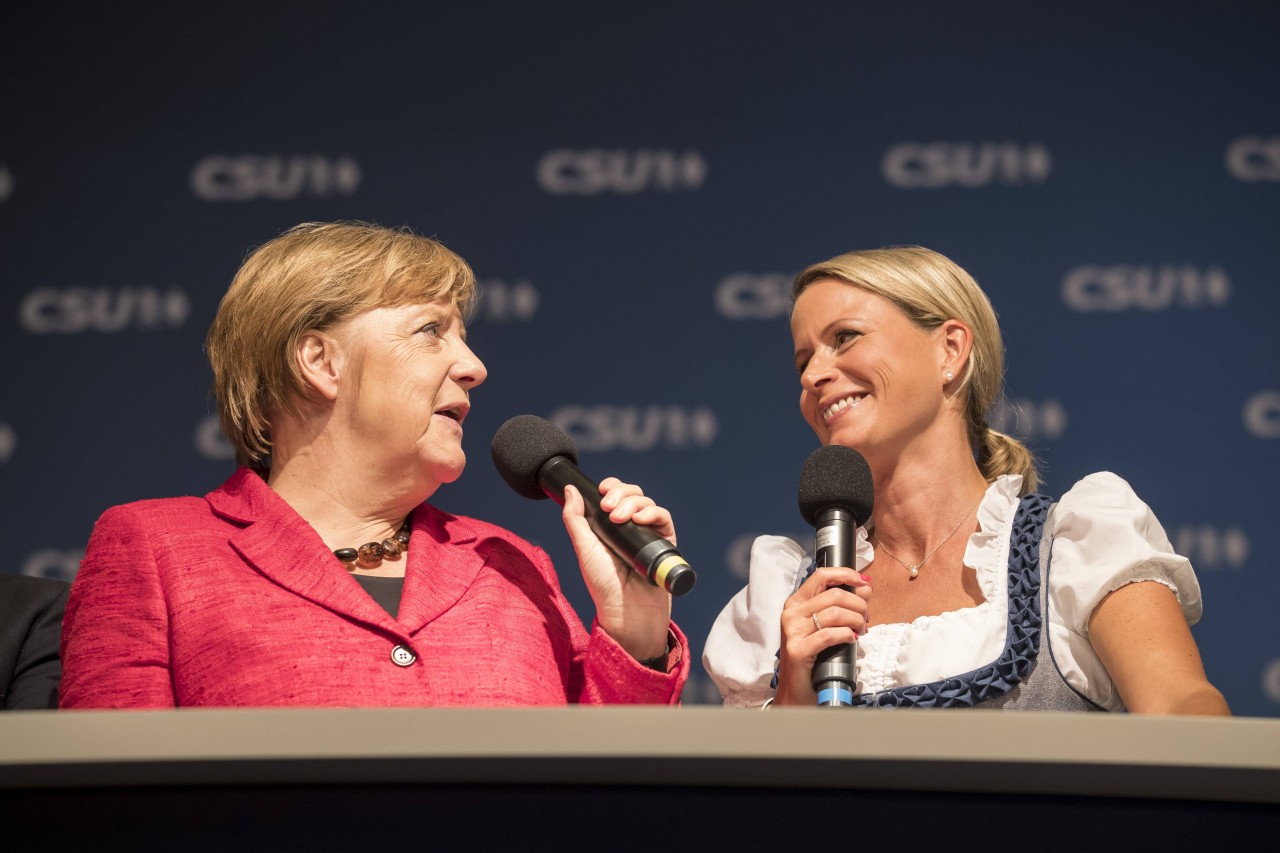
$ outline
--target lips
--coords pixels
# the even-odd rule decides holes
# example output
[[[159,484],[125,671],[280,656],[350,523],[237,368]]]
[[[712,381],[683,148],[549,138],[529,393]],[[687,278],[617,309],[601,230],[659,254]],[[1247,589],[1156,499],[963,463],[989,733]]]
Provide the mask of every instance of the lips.
[[[855,408],[865,399],[865,395],[849,395],[838,399],[831,403],[821,408],[820,412],[823,419],[824,423],[828,423],[837,416],[844,412]]]
[[[469,411],[469,404],[465,402],[461,402],[437,409],[435,414],[449,418],[455,421],[461,425],[465,419]]]

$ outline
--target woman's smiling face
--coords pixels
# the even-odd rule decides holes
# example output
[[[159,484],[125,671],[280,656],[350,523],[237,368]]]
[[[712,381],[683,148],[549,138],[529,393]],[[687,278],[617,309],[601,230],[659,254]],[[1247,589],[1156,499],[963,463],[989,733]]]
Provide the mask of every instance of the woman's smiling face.
[[[856,448],[870,459],[884,451],[898,453],[935,421],[943,403],[945,347],[939,345],[939,332],[922,329],[891,301],[838,279],[824,278],[811,283],[796,299],[791,320],[796,366],[801,382],[800,406],[802,414],[824,445],[835,444]]]

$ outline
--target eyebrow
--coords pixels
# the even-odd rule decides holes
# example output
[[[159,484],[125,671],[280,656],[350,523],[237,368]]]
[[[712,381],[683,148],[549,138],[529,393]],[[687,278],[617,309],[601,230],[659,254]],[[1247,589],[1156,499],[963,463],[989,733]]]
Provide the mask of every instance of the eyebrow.
[[[848,325],[866,325],[867,321],[864,317],[859,316],[855,317],[840,317],[833,320],[820,329],[817,338],[821,340],[829,335],[837,327]]]
[[[860,315],[849,317],[840,317],[832,321],[821,330],[821,334],[824,336],[831,332],[834,327],[851,324],[865,324],[867,321],[865,317]]]

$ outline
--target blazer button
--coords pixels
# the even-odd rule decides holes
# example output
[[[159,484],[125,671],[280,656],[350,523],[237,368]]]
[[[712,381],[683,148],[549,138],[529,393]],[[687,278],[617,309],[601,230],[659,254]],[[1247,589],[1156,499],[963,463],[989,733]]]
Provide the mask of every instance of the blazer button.
[[[392,662],[401,667],[407,667],[412,665],[417,659],[417,655],[408,647],[404,645],[396,645],[391,652],[391,658]]]

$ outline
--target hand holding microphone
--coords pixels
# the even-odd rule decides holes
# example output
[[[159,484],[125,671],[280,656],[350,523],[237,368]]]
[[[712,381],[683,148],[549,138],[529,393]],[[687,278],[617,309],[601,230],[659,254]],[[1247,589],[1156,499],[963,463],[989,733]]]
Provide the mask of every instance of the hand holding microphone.
[[[550,422],[528,414],[509,419],[495,434],[492,446],[493,460],[501,476],[518,494],[533,499],[552,498],[564,508],[563,517],[603,628],[626,649],[642,660],[660,654],[665,648],[670,609],[670,596],[687,594],[697,577],[677,548],[670,514],[644,495],[638,487],[609,478],[598,485],[577,467],[577,450],[571,438]],[[655,652],[642,650],[657,642],[663,646]],[[566,497],[566,486],[574,487]]]
[[[816,528],[815,573],[785,602],[781,622],[782,637],[776,704],[803,704],[836,707],[851,705],[856,688],[856,636],[866,629],[867,601],[872,589],[853,568],[856,529],[870,518],[874,500],[871,472],[864,458],[854,449],[833,445],[817,449],[806,461],[802,472],[798,497],[802,517]]]

